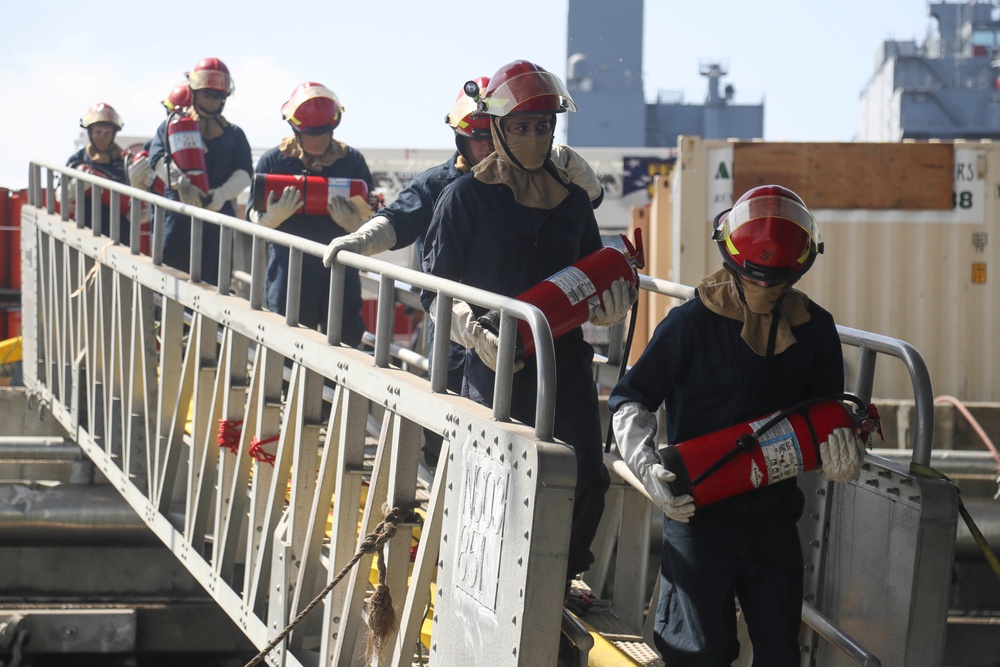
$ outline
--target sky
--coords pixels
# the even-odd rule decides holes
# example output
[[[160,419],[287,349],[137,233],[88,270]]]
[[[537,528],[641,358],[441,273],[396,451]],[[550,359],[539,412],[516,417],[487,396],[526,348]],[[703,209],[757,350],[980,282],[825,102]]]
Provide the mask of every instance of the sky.
[[[491,74],[512,59],[529,59],[565,79],[568,0],[510,0],[496,4],[434,0],[328,0],[323,3],[242,1],[177,3],[107,0],[99,4],[63,0],[6,3],[0,28],[0,187],[26,187],[29,160],[62,165],[76,148],[81,115],[96,101],[114,106],[126,123],[122,135],[151,136],[165,115],[160,101],[202,57],[219,57],[229,66],[237,88],[224,109],[227,118],[244,129],[253,149],[268,149],[289,133],[279,109],[297,84],[316,80],[335,91],[346,109],[335,137],[357,148],[451,148],[453,135],[443,120],[465,80]],[[874,73],[876,50],[887,39],[924,41],[931,23],[925,0],[644,0],[643,78],[647,102],[663,91],[682,94],[686,103],[701,104],[707,94],[707,80],[698,73],[700,62],[725,62],[737,104],[764,104],[766,141],[851,141],[859,133],[859,95]]]

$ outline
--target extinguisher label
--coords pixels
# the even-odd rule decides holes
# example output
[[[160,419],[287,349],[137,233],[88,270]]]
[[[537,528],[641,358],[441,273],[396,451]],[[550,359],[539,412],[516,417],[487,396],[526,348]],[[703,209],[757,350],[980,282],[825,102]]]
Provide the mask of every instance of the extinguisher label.
[[[596,293],[596,288],[586,273],[575,267],[571,266],[548,278],[548,281],[554,284],[562,291],[573,306],[587,299]]]
[[[343,178],[328,178],[328,203],[332,201],[334,197],[341,197],[347,199],[351,198],[351,179]]]
[[[764,433],[760,438],[761,449],[767,469],[767,484],[772,484],[782,480],[802,474],[804,466],[802,459],[800,446],[795,433],[787,419],[782,421]],[[751,427],[756,431],[771,417],[751,423]]]
[[[171,134],[169,138],[169,143],[171,152],[178,152],[183,150],[192,149],[203,150],[201,135],[199,131],[184,131]]]

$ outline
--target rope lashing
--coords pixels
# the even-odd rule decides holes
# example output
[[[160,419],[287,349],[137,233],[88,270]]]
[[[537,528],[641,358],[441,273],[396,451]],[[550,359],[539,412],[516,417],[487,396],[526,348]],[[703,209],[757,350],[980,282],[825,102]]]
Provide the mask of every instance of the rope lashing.
[[[255,435],[251,441],[249,452],[249,456],[262,463],[267,463],[273,466],[277,456],[264,449],[265,445],[278,441],[280,438],[280,433],[265,439],[260,439]]]
[[[238,450],[242,433],[243,420],[230,420],[220,419],[218,423],[219,427],[217,438],[218,447],[227,449],[235,455]]]
[[[260,663],[332,590],[350,571],[365,554],[384,554],[378,559],[379,585],[366,607],[369,620],[369,631],[366,638],[365,656],[382,655],[388,645],[387,641],[398,625],[393,608],[389,588],[384,582],[385,575],[384,548],[386,544],[396,533],[398,524],[407,520],[418,503],[412,502],[389,509],[383,505],[384,519],[362,541],[357,552],[335,577],[293,620],[252,659],[244,667],[252,667]],[[384,664],[380,658],[379,664]]]

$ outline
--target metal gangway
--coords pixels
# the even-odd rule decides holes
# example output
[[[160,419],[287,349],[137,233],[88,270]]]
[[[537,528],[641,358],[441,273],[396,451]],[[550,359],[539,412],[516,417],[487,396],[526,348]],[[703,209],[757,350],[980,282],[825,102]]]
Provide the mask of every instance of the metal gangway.
[[[388,585],[399,624],[375,659],[379,665],[555,664],[561,627],[564,572],[576,467],[571,449],[553,439],[554,349],[548,324],[536,307],[353,253],[342,253],[332,268],[327,334],[298,326],[296,300],[304,255],[321,256],[324,246],[58,166],[31,163],[28,205],[22,209],[24,376],[29,392],[50,410],[119,493],[257,648],[263,648],[329,584],[383,517],[383,507],[414,508],[380,556],[379,582]],[[803,529],[808,554],[803,664],[937,665],[943,646],[957,506],[954,488],[870,455],[858,483],[834,486],[820,483],[809,493]],[[499,310],[502,314],[495,405],[491,410],[445,391],[446,363],[433,363],[426,378],[427,359],[393,344],[394,305],[410,287],[437,291],[437,326],[447,331],[454,297]],[[653,505],[615,454],[605,457],[614,481],[595,551],[599,560],[584,579],[598,593],[613,579],[612,611],[627,630],[612,642],[619,646],[650,638],[650,623],[643,624]],[[363,665],[373,554],[363,554],[352,572],[264,658],[272,665]],[[860,349],[854,393],[870,399],[877,354],[895,356],[910,368],[917,414],[913,461],[929,461],[934,418],[929,379],[917,352],[900,341],[842,327],[843,343]],[[367,272],[378,284],[377,324],[369,353],[339,344],[345,265]],[[516,319],[530,323],[538,356],[537,424],[532,428],[509,420]],[[290,248],[289,303],[284,317],[263,308],[263,279],[269,242]],[[192,215],[191,275],[161,264],[165,210]],[[222,228],[217,287],[201,282],[199,232],[204,224]],[[621,326],[594,372],[603,385],[612,385],[623,362]],[[86,188],[91,188],[92,220],[100,221],[101,191],[110,190],[110,231],[83,227]],[[442,453],[433,475],[419,461],[423,430],[443,436]],[[252,238],[252,262],[243,285],[232,252],[234,235]],[[691,295],[687,287],[642,276],[642,287],[682,299]],[[142,206],[153,208],[151,254],[140,254]],[[130,205],[131,248],[116,243],[121,206]],[[446,360],[449,341],[437,336],[429,358]],[[567,622],[585,665],[590,643]],[[67,201],[75,187],[75,212],[56,211],[56,200]]]

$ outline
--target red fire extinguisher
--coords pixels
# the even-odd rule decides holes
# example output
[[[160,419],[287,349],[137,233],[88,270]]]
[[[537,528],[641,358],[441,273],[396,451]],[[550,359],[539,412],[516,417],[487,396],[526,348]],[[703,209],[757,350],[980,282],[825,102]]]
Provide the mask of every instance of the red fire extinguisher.
[[[287,186],[293,186],[301,193],[304,204],[302,213],[309,215],[328,215],[328,203],[333,197],[338,196],[348,199],[357,196],[365,200],[374,211],[378,208],[369,192],[367,183],[362,179],[332,178],[316,176],[281,174],[263,174],[259,173],[254,175],[253,192],[253,208],[259,212],[265,212],[269,194],[273,192],[277,198]],[[382,196],[378,193],[372,192],[377,198]]]
[[[168,147],[174,167],[181,169],[187,176],[202,192],[207,194],[210,188],[205,157],[205,146],[197,121],[185,115],[179,114],[173,114],[168,122],[167,131]]]
[[[637,270],[645,267],[641,230],[637,228],[635,232],[635,247],[625,235],[620,235],[625,247],[625,252],[609,247],[605,247],[586,256],[567,268],[551,276],[517,296],[518,300],[533,304],[541,310],[550,326],[554,341],[589,320],[593,309],[599,305],[603,307],[602,295],[617,279],[625,279],[633,288],[638,286]],[[535,351],[534,342],[530,327],[526,321],[519,320],[516,358],[522,359],[533,355]],[[499,313],[491,311],[479,318],[479,322],[485,328],[499,336]]]
[[[866,405],[852,394],[837,394],[806,401],[788,409],[667,447],[658,452],[664,466],[678,477],[668,486],[675,495],[692,494],[697,508],[821,468],[819,448],[835,429],[848,428],[865,441],[873,431],[883,436],[878,408],[872,404]],[[853,408],[845,405],[845,401],[853,403]]]
[[[73,165],[73,167],[78,170],[93,175],[99,176],[110,180],[114,180],[110,174],[92,165],[84,163]],[[120,199],[120,210],[122,214],[128,214],[129,210],[129,197],[126,195],[119,195]],[[106,188],[102,190],[101,202],[106,208],[110,209],[111,197],[111,191]],[[91,190],[91,186],[88,184],[85,191],[89,197]]]

